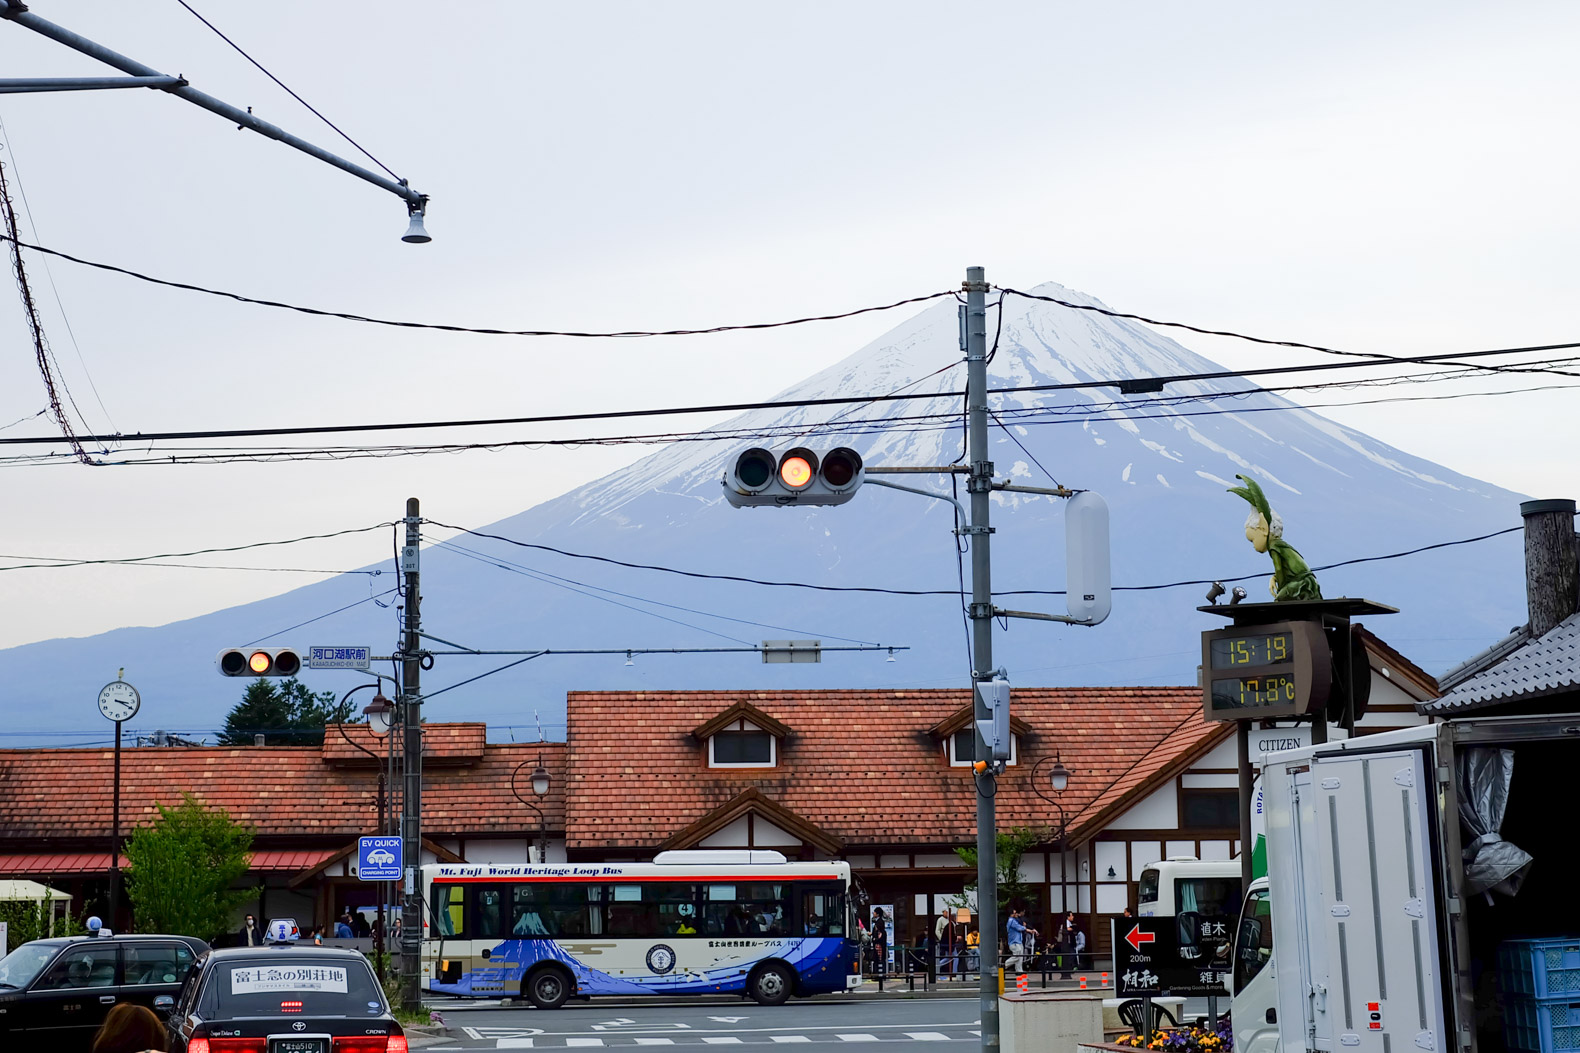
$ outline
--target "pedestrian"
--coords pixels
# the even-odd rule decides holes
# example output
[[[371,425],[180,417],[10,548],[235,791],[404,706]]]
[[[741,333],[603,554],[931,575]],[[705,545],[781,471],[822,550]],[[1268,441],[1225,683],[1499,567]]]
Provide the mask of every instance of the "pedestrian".
[[[351,920],[354,935],[358,938],[371,938],[372,930],[364,912],[359,909],[352,913]]]
[[[882,907],[873,908],[872,927],[874,952],[877,960],[877,971],[881,980],[886,974],[887,968],[888,938],[888,931],[886,917]]]
[[[1123,910],[1122,918],[1129,919],[1133,917],[1132,909],[1127,905]]]
[[[168,1049],[166,1029],[163,1023],[150,1008],[130,1002],[123,1002],[111,1008],[93,1041],[90,1053],[144,1053],[151,1050],[160,1053]]]
[[[980,967],[980,933],[973,924],[965,934],[964,940],[966,952],[965,968],[967,972],[976,973]]]
[[[955,935],[953,922],[947,907],[941,907],[934,928],[934,951],[938,974],[955,972]]]
[[[253,914],[247,913],[239,934],[239,945],[244,946],[261,946],[264,942],[263,933]]]
[[[1086,935],[1078,926],[1074,929],[1073,938],[1073,948],[1076,970],[1079,971],[1083,968],[1082,964],[1086,945]]]
[[[353,931],[351,927],[349,913],[342,915],[335,925],[335,938],[348,939],[353,938]]]
[[[1039,935],[1037,931],[1026,926],[1023,919],[1024,909],[1020,907],[1013,907],[1006,925],[1009,955],[1005,963],[1005,969],[1017,972],[1024,971],[1025,947],[1026,937],[1028,933],[1034,938]]]

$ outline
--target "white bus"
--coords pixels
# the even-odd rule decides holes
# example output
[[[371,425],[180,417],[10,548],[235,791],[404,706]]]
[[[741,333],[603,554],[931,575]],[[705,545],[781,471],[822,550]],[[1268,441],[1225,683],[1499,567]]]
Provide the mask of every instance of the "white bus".
[[[527,998],[540,1008],[558,1008],[571,996],[742,992],[764,1005],[778,1005],[790,997],[850,989],[859,985],[859,935],[852,922],[848,862],[789,862],[778,852],[755,850],[661,852],[652,863],[441,864],[422,867],[425,904],[423,978],[428,992],[471,997]]]

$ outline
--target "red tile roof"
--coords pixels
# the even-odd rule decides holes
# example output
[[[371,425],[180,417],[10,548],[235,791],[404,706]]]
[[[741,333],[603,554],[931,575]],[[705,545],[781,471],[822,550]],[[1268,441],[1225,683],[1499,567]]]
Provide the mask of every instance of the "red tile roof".
[[[209,805],[225,808],[234,819],[253,826],[265,848],[269,839],[315,836],[342,839],[367,832],[376,810],[377,770],[326,763],[320,747],[147,747],[122,750],[121,830],[149,824],[158,817],[155,804],[178,805],[185,790]],[[428,837],[514,835],[539,829],[539,817],[512,794],[510,777],[524,764],[518,783],[523,796],[543,809],[550,831],[564,829],[564,745],[559,743],[487,745],[472,765],[424,767],[423,830]],[[60,749],[56,750],[0,750],[0,842],[109,836],[113,750]],[[540,801],[533,796],[526,779],[540,756],[551,773],[550,793]],[[442,743],[455,741],[443,724],[425,726],[424,735]],[[463,725],[462,739],[470,740],[477,725]]]
[[[27,853],[11,855],[0,855],[0,875],[11,876],[44,876],[95,873],[102,873],[108,870],[109,852],[93,853]],[[123,868],[128,864],[124,855],[119,858]]]
[[[949,768],[939,742],[927,733],[970,701],[967,690],[922,690],[571,692],[568,697],[568,846],[572,851],[656,846],[751,787],[845,842],[847,853],[869,846],[968,843],[974,839],[974,790],[968,768]],[[1086,835],[1072,820],[1100,801],[1110,801],[1182,757],[1194,756],[1224,736],[1226,727],[1203,721],[1199,687],[1102,688],[1015,689],[1011,703],[1030,731],[1020,743],[1019,762],[1000,779],[997,812],[1000,825],[1056,826],[1058,812],[1028,787],[1031,765],[1057,753],[1073,774],[1061,798],[1076,838]],[[776,769],[707,769],[706,746],[692,739],[692,729],[743,700],[792,727]]]
[[[423,725],[423,761],[425,767],[472,764],[482,757],[486,743],[486,727],[484,723],[455,722]],[[376,736],[366,724],[330,725],[326,732],[322,748],[323,759],[331,763],[373,766],[382,762],[390,745],[389,737]],[[396,739],[393,745],[398,756],[401,749],[398,732],[394,732]]]

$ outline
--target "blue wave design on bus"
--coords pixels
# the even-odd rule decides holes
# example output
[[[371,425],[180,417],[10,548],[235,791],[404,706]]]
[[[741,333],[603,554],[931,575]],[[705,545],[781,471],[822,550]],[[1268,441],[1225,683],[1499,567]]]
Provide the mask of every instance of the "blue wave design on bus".
[[[518,985],[532,967],[545,960],[565,964],[575,976],[578,994],[593,995],[611,994],[700,993],[742,990],[753,967],[770,958],[783,961],[798,973],[798,988],[807,993],[844,990],[848,963],[853,954],[843,938],[806,937],[763,941],[761,945],[740,945],[743,958],[703,971],[676,970],[662,975],[617,977],[582,963],[552,939],[504,940],[490,950],[490,957],[503,965],[463,972],[456,983],[429,982],[429,990],[435,993],[503,998],[516,994],[517,990],[501,990],[501,985]],[[596,940],[575,940],[576,944],[601,942]],[[651,945],[666,942],[660,936]],[[736,941],[709,940],[716,943]]]

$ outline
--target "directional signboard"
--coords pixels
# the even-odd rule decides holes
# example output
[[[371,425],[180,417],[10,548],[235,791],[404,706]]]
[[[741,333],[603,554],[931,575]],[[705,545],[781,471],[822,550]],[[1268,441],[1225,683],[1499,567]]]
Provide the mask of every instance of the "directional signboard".
[[[371,648],[367,646],[312,646],[306,656],[308,667],[316,669],[349,669],[367,671],[371,666]]]
[[[359,838],[358,849],[358,878],[364,881],[397,881],[402,879],[402,839],[397,836],[364,836]]]
[[[1121,998],[1168,995],[1189,996],[1227,995],[1227,956],[1220,953],[1233,930],[1233,919],[1223,916],[1190,913],[1177,917],[1122,918],[1113,920],[1112,945],[1115,949],[1116,995]],[[1182,948],[1182,926],[1188,926],[1190,935]]]

